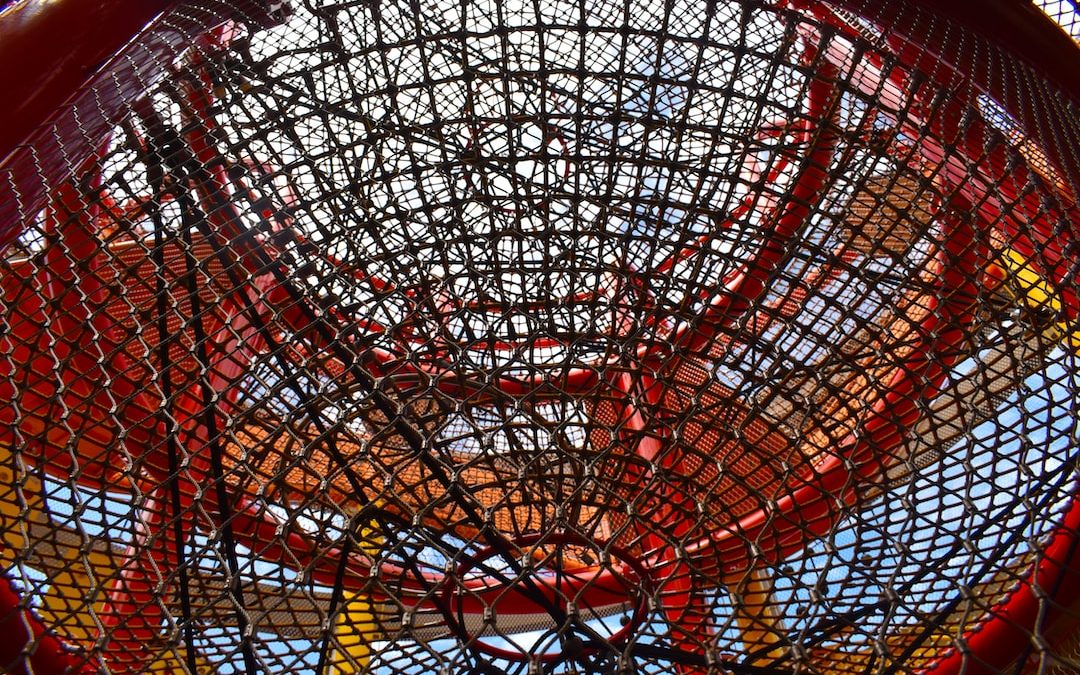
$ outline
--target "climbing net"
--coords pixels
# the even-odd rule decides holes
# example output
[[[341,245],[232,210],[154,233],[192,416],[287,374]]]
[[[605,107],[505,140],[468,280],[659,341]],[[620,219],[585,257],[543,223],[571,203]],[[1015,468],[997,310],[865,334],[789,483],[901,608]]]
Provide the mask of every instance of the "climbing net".
[[[12,668],[125,672],[640,673],[1072,672],[1076,667],[1077,405],[1079,116],[1061,81],[947,17],[901,3],[729,1],[375,2],[367,0],[268,6],[188,2],[159,17],[67,109],[1,165],[6,201],[0,225],[15,233],[0,262],[0,505],[4,575],[0,619],[25,635],[5,657]]]

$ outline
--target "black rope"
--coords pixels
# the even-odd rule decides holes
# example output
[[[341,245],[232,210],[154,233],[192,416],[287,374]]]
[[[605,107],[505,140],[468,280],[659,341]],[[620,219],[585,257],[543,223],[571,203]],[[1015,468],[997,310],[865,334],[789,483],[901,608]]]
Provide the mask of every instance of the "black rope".
[[[1035,508],[1020,513],[1021,522],[1010,530],[1009,535],[1000,541],[986,554],[985,561],[970,578],[972,582],[980,581],[992,572],[995,566],[1000,564],[1000,560],[1024,534],[1027,527],[1034,519],[1036,514],[1041,513],[1060,497],[1059,490],[1070,483],[1077,483],[1073,470],[1057,471],[1056,480],[1049,483],[1049,489],[1041,500],[1035,504]],[[915,653],[922,645],[953,613],[959,605],[969,599],[965,593],[957,593],[937,614],[935,618],[923,625],[919,634],[903,652],[895,658],[890,666],[882,671],[882,675],[892,675],[905,666],[905,661]],[[998,521],[988,518],[976,536],[981,536],[991,524],[998,525]],[[963,538],[965,543],[976,539],[965,534]],[[1077,462],[1075,458],[1069,463],[1075,468]],[[953,546],[962,547],[959,542]]]
[[[201,369],[199,385],[202,409],[202,424],[208,437],[206,442],[210,452],[211,473],[221,518],[221,540],[224,545],[226,563],[229,575],[229,595],[235,604],[241,651],[246,671],[249,675],[257,672],[258,668],[254,653],[247,614],[242,579],[239,568],[236,543],[232,527],[232,517],[228,488],[225,482],[224,451],[221,444],[214,399],[215,395],[210,379],[211,362],[207,349],[207,336],[203,322],[203,313],[197,278],[199,272],[190,230],[197,217],[195,204],[187,192],[179,189],[173,192],[181,208],[182,231],[181,235],[187,272],[184,276],[191,310],[189,321],[194,332],[196,357]]]
[[[328,434],[322,412],[314,402],[309,392],[300,386],[300,381],[276,340],[245,292],[241,309],[260,335],[267,343],[271,353],[287,376],[286,381],[322,437],[326,439],[330,456],[342,469],[354,492],[354,496],[365,508],[369,503],[363,486],[338,448],[332,434]],[[153,140],[165,147],[175,147],[175,153],[157,154],[163,160],[172,160],[176,170],[197,165],[178,135],[169,128],[155,111],[145,111],[144,118]],[[216,236],[208,228],[205,214],[200,214],[193,225],[212,243],[215,255],[222,264],[231,284],[238,288],[244,288],[244,283],[234,269],[235,261],[229,258],[226,249],[218,243]],[[377,512],[372,517],[379,522],[384,534],[391,536],[394,531]],[[425,579],[414,559],[406,558],[406,563],[421,581]],[[193,212],[199,211],[193,200],[188,197]],[[334,587],[340,594],[340,578]],[[345,536],[352,536],[350,530]],[[202,176],[204,182],[209,178]]]
[[[400,415],[394,402],[382,392],[372,377],[360,366],[354,353],[342,345],[335,335],[342,333],[328,314],[317,316],[306,299],[279,264],[270,257],[253,235],[240,221],[229,199],[212,186],[212,181],[194,158],[189,156],[190,166],[203,177],[200,182],[209,189],[209,209],[226,219],[231,230],[229,241],[254,258],[259,268],[273,275],[279,287],[286,291],[295,307],[306,314],[306,318],[319,337],[349,374],[369,396],[375,406],[409,445],[415,456],[441,485],[457,507],[462,509],[467,521],[471,522],[487,545],[497,551],[534,601],[550,613],[557,624],[562,625],[566,620],[564,613],[548,600],[529,575],[522,574],[522,569],[512,552],[512,544],[484,518],[470,494],[449,476],[444,466],[427,448],[427,440],[417,429]],[[211,231],[207,220],[201,218],[199,223],[204,235],[217,247],[219,234]],[[299,145],[303,142],[297,137],[295,128],[287,126],[280,130]],[[234,263],[227,254],[221,259],[228,272]],[[349,465],[336,450],[337,457],[331,457],[342,467]],[[222,246],[218,251],[219,258],[224,251]],[[372,6],[371,11],[378,12],[377,6]]]
[[[185,533],[181,501],[179,450],[177,444],[175,419],[167,406],[172,402],[172,365],[169,351],[171,342],[168,327],[168,296],[165,284],[165,227],[159,199],[150,199],[144,204],[144,208],[153,225],[154,235],[154,245],[152,255],[155,267],[155,296],[157,315],[159,375],[163,406],[162,415],[168,463],[170,500],[172,509],[173,533],[176,550],[179,591],[185,650],[185,661],[190,672],[196,674],[198,664],[196,654],[190,590],[186,556],[188,537]],[[164,174],[159,163],[148,157],[143,157],[147,170],[147,178],[153,194],[163,196],[166,192]],[[134,147],[139,147],[132,130],[128,128],[128,135]]]
[[[231,203],[211,189],[212,210],[227,219],[239,234],[231,241],[235,244],[246,243],[262,268],[274,275],[278,284],[289,293],[296,307],[308,314],[308,319],[354,378],[361,384],[370,387],[369,392],[376,404],[394,427],[413,447],[414,451],[455,499],[456,503],[488,538],[488,543],[497,550],[525,588],[525,595],[552,614],[555,622],[561,625],[566,621],[563,611],[547,599],[529,575],[523,575],[521,566],[509,550],[509,544],[504,545],[490,539],[499,535],[469,504],[462,489],[451,481],[439,463],[425,451],[423,437],[397,414],[392,403],[379,392],[368,374],[360,368],[351,352],[340,345],[321,318],[317,317],[278,263],[267,258],[249,232],[241,228]],[[147,129],[159,145],[169,151],[158,153],[162,160],[170,164],[174,172],[186,177],[194,177],[196,183],[208,188],[212,181],[177,134],[154,111],[144,111]],[[366,506],[367,500],[364,488],[322,422],[322,413],[293,376],[287,380],[322,436],[328,441],[327,450],[334,462],[340,466],[355,492],[354,496]],[[211,244],[231,283],[241,289],[244,284],[235,270],[236,262],[219,242],[217,233],[210,229],[206,215],[201,213],[191,197],[186,196],[185,213],[190,208],[192,220],[188,225],[200,231]],[[242,309],[251,323],[267,342],[271,352],[286,373],[292,369],[282,350],[246,294],[242,294],[244,305]],[[514,583],[497,569],[484,565],[481,569],[506,583]],[[448,609],[434,599],[450,626],[457,625]],[[414,569],[418,579],[425,579],[418,569]],[[469,639],[462,633],[459,637],[463,643]],[[385,534],[394,531],[386,527]],[[340,590],[335,594],[340,599]]]
[[[323,414],[307,391],[299,387],[293,364],[282,357],[281,349],[258,313],[250,305],[244,308],[250,315],[250,319],[270,346],[270,350],[279,360],[279,365],[290,375],[286,378],[294,387],[294,391],[321,436],[329,441],[332,458],[343,469],[355,492],[356,497],[365,509],[370,504],[363,489],[348,463],[338,448],[323,419]],[[328,615],[333,616],[341,600],[343,579],[352,545],[351,537],[346,540],[337,569]],[[468,642],[468,636],[462,632],[464,624],[455,622],[450,611],[439,602],[438,606],[449,626],[459,632],[457,636],[463,643]],[[515,583],[501,571],[484,562],[475,566],[505,584]],[[526,588],[526,595],[542,605],[552,605],[538,588]],[[384,514],[376,510],[370,517],[388,534],[393,531]],[[322,670],[328,650],[329,634],[321,644],[318,673]],[[406,558],[408,563],[418,579],[424,580],[414,558]],[[347,535],[355,529],[355,521],[361,517],[362,511],[353,516],[353,521],[348,528]],[[258,201],[246,186],[240,185],[254,205]],[[268,228],[271,223],[264,217],[260,217],[261,226]],[[522,581],[528,585],[533,582],[526,576]],[[595,634],[590,627],[585,626],[586,631]],[[232,275],[232,265],[226,268]],[[502,556],[513,555],[501,551]],[[232,283],[239,283],[238,279],[233,278]],[[286,237],[278,236],[279,241]]]

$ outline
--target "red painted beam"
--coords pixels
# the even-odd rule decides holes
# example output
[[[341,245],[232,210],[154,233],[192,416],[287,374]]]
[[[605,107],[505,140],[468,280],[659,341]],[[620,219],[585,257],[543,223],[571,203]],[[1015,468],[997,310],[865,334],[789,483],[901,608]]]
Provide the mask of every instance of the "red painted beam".
[[[230,20],[243,20],[259,26],[272,25],[278,18],[263,0],[216,0],[186,7],[183,12],[173,14],[167,26],[156,20],[181,0],[25,0],[0,11],[0,87],[6,104],[0,112],[0,249],[20,233],[22,223],[42,207],[51,189],[71,176],[76,167],[71,165],[92,155],[98,143],[128,114],[129,106],[166,73],[165,66],[190,46],[190,36],[204,33]],[[126,44],[138,40],[139,47],[118,56]]]
[[[67,0],[63,2],[28,0],[0,12],[0,61],[4,66],[0,71],[0,91],[4,92],[5,102],[4,123],[0,125],[0,158],[6,157],[13,147],[29,138],[38,125],[54,116],[58,109],[131,39],[176,0]]]

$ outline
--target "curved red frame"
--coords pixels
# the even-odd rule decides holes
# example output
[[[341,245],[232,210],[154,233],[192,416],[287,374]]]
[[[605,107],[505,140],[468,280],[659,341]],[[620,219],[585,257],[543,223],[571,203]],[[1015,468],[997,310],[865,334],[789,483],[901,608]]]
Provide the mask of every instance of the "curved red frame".
[[[1075,69],[1068,65],[1076,59],[1075,44],[1062,45],[1061,34],[1033,7],[1016,2],[951,2],[947,0],[919,0],[923,4],[1021,55],[1058,84],[1075,100],[1080,100]],[[1078,556],[1074,555],[1080,528],[1080,501],[1074,500],[1044,553],[1044,560],[1033,573],[1032,578],[994,611],[995,617],[967,641],[982,660],[1001,663],[1015,655],[1013,645],[1029,636],[1015,624],[1033,625],[1038,614],[1039,594],[1033,588],[1057,588],[1059,595],[1077,592]],[[918,45],[918,53],[908,53],[915,66],[924,65],[919,60],[937,57],[962,69],[964,64],[948,41],[934,41],[931,34],[920,34],[914,30],[902,36],[908,45]],[[96,43],[108,54],[124,43],[127,31],[135,32],[143,26],[145,14],[132,13],[127,8],[139,6],[139,2],[116,2],[111,7],[124,8],[131,21],[110,23],[104,32],[95,34]],[[30,83],[50,92],[49,103],[38,104],[41,111],[50,111],[82,82],[82,70],[68,71],[66,76],[47,85]],[[1022,92],[995,92],[997,83],[992,81],[979,83],[998,96],[998,100],[1018,118],[1031,118],[1035,97],[1025,98]],[[889,23],[899,3],[879,3],[872,7],[856,2],[840,0],[842,4],[875,20]],[[960,651],[937,664],[935,672],[952,673],[967,667],[966,673],[979,666]],[[4,127],[11,133],[0,141],[0,156],[6,157],[11,146],[27,138],[17,130],[29,127],[14,125]],[[97,63],[94,50],[76,52],[72,59],[77,69]],[[10,24],[0,24],[0,49],[17,43],[5,39],[15,31]],[[1069,176],[1077,176],[1076,167],[1069,162],[1069,151],[1063,151],[1061,165]],[[0,224],[0,233],[12,237],[14,220],[6,217]],[[37,35],[57,26],[31,26],[30,33]],[[9,598],[0,597],[0,613],[11,607]],[[55,4],[66,9],[75,5],[69,2]],[[1002,17],[1015,17],[1014,22],[1001,21]],[[11,168],[11,159],[7,157],[4,168]],[[9,110],[6,118],[19,119]],[[12,211],[0,211],[0,215],[11,216]]]

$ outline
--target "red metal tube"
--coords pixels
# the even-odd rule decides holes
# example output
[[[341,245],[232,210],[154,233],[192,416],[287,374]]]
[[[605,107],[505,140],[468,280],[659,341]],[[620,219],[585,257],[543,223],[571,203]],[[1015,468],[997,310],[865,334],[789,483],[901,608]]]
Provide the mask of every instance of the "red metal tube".
[[[11,578],[4,573],[0,582],[0,660],[0,670],[15,675],[78,673],[97,673],[98,669],[70,650],[45,627],[41,620],[25,605]]]
[[[896,370],[886,388],[887,392],[868,413],[859,436],[853,436],[815,469],[815,473],[789,494],[779,499],[771,510],[762,509],[687,548],[687,553],[724,558],[724,575],[744,570],[748,557],[747,542],[754,542],[766,560],[775,562],[802,549],[810,537],[824,535],[842,515],[836,503],[854,504],[859,497],[854,487],[878,476],[885,456],[902,442],[906,431],[917,420],[920,400],[931,397],[947,375],[949,366],[959,358],[954,347],[966,337],[965,326],[971,322],[971,305],[978,297],[975,280],[986,258],[969,224],[953,219],[943,237],[947,260],[941,275],[943,297],[937,301],[918,329],[918,333],[927,337]]]
[[[956,649],[926,670],[927,675],[995,675],[1016,661],[1023,649],[1032,643],[1035,628],[1046,625],[1061,615],[1064,607],[1080,596],[1080,557],[1077,550],[1080,546],[1080,499],[1072,499],[1065,514],[1039,558],[1039,562],[1033,571],[1008,598],[989,609],[988,613],[992,618],[967,635],[963,649]]]

